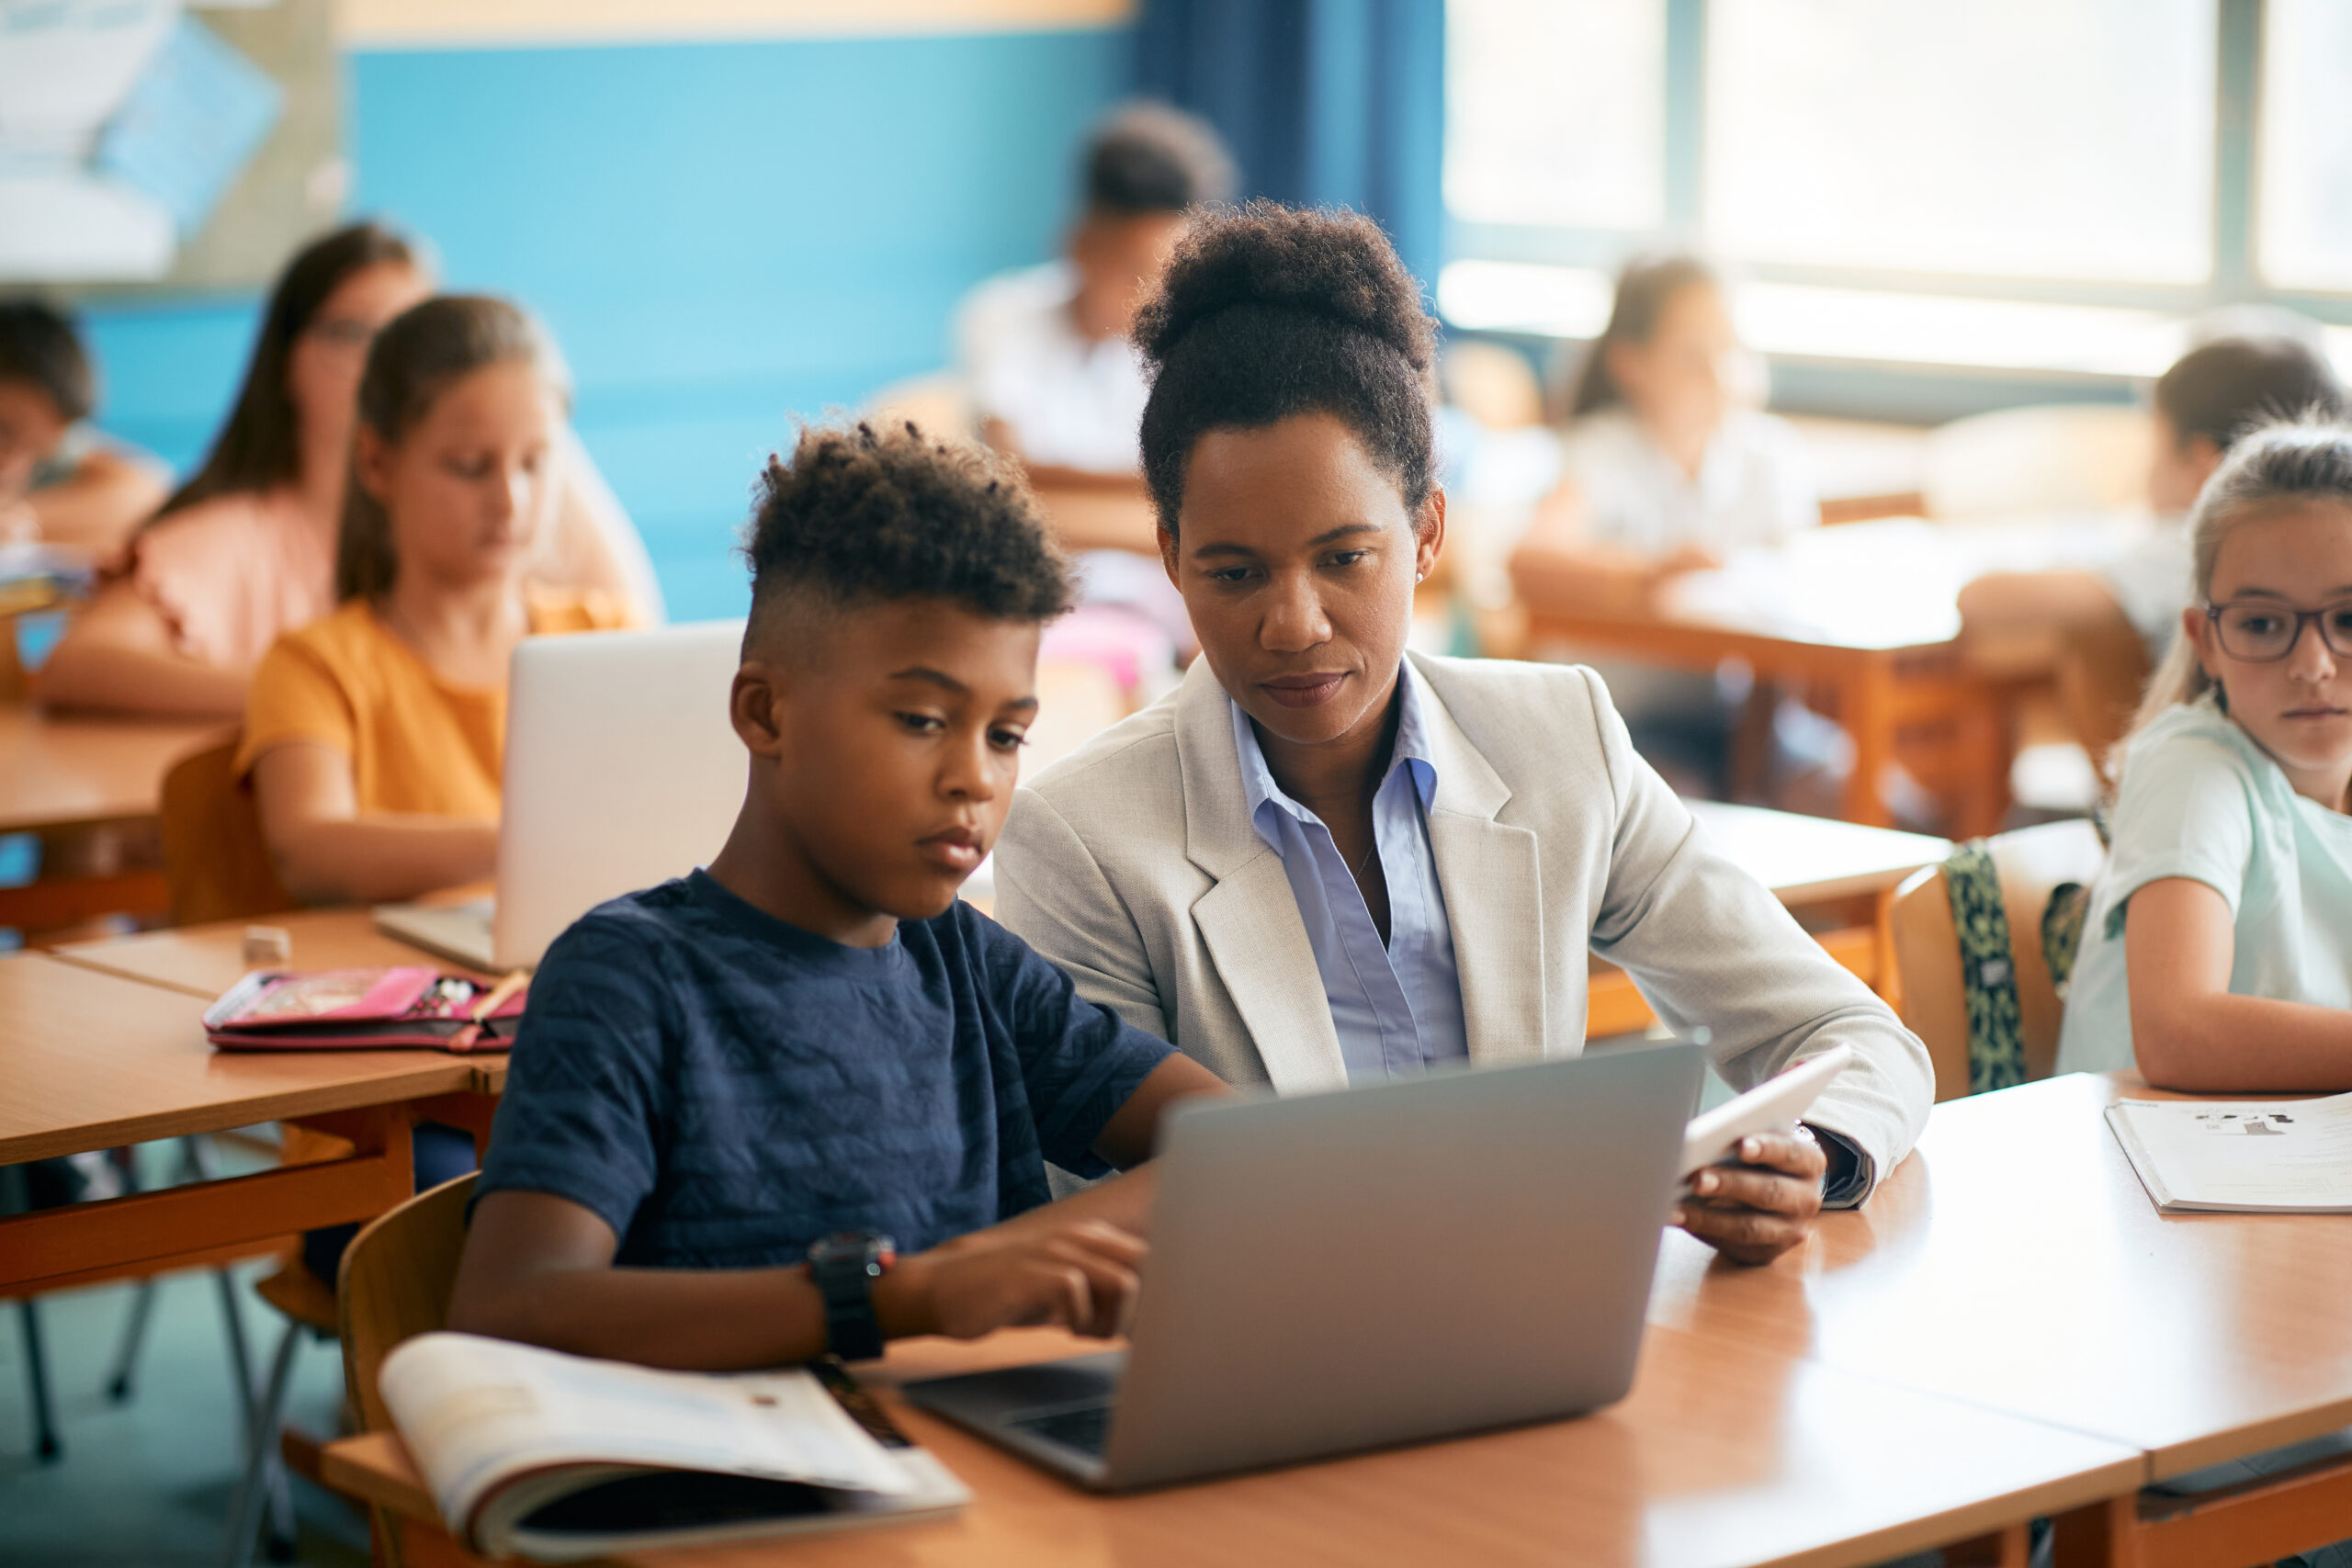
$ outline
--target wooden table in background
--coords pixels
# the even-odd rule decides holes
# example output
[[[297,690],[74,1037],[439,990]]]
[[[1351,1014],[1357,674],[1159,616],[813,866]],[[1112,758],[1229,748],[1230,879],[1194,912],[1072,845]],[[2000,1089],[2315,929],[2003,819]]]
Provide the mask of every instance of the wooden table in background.
[[[1899,759],[1945,798],[1955,837],[1997,832],[2007,809],[2014,694],[2038,671],[1986,670],[1960,646],[1957,593],[1963,583],[1984,572],[2076,566],[2113,556],[2132,534],[2129,523],[2106,521],[1939,526],[1915,518],[1805,530],[1781,550],[1741,553],[1721,571],[1691,573],[1670,583],[1652,613],[1614,615],[1584,610],[1543,597],[1540,557],[1521,578],[1532,642],[1709,673],[1730,659],[1745,662],[1760,681],[1792,683],[1826,695],[1855,749],[1842,814],[1852,822],[1883,826],[1892,819],[1880,788],[1887,767]]]
[[[1837,1568],[2007,1531],[2021,1568],[2023,1520],[2098,1503],[2136,1483],[2140,1457],[2129,1447],[1833,1371],[1798,1359],[1653,1327],[1629,1398],[1593,1416],[1113,1498],[1092,1496],[902,1403],[889,1390],[902,1381],[1099,1349],[1053,1331],[1012,1331],[968,1346],[931,1339],[893,1345],[885,1362],[862,1373],[900,1423],[971,1487],[976,1501],[956,1519],[839,1535],[631,1555],[622,1561],[655,1568],[751,1568],[893,1563],[917,1568],[1221,1568],[1226,1564],[1648,1564],[1702,1568],[1796,1562]],[[436,1515],[396,1436],[379,1433],[330,1445],[322,1464],[326,1481],[412,1519],[432,1522]],[[431,1524],[409,1536],[435,1539],[443,1555],[411,1554],[415,1562],[467,1562]]]
[[[153,828],[164,774],[182,757],[225,738],[229,728],[215,721],[146,720],[51,716],[32,705],[0,704],[0,833],[37,832],[44,840],[41,878],[23,886],[0,889],[0,927],[37,930],[62,927],[109,913],[160,913],[167,901],[158,864],[113,865],[101,843],[129,847],[132,861],[154,862]]]
[[[1806,1359],[1838,1370],[2124,1443],[2145,1453],[2147,1483],[2336,1430],[2352,1420],[2352,1220],[2343,1216],[2158,1213],[2100,1116],[2116,1098],[2152,1095],[2133,1079],[2076,1075],[1938,1105],[1917,1150],[1859,1212],[1824,1215],[1805,1249],[1767,1269],[1738,1269],[1679,1232],[1668,1232],[1649,1312],[1654,1324]],[[2265,1562],[2352,1534],[2352,1461],[2340,1461],[2293,1480],[2206,1501],[2124,1497],[2101,1515],[2068,1521],[2087,1561],[2106,1561],[2106,1539],[2133,1541],[2135,1565]]]
[[[273,1240],[322,1225],[371,1218],[412,1195],[411,1124],[424,1118],[484,1131],[491,1101],[481,1092],[481,1065],[465,1057],[427,1051],[213,1052],[199,1021],[206,1002],[190,993],[27,953],[0,960],[0,1165],[288,1120],[348,1141],[354,1151],[345,1157],[0,1219],[0,1292],[26,1285],[44,1290],[249,1255]]]
[[[1914,870],[1940,863],[1951,851],[1950,841],[1928,836],[1756,807],[1709,801],[1687,802],[1695,819],[1725,856],[1765,884],[1792,911],[1816,927],[1817,939],[1831,956],[1883,995],[1891,993],[1893,967],[1877,907],[1879,900]],[[1587,1036],[1601,1038],[1640,1032],[1655,1021],[1655,1015],[1623,971],[1595,957],[1588,973]]]

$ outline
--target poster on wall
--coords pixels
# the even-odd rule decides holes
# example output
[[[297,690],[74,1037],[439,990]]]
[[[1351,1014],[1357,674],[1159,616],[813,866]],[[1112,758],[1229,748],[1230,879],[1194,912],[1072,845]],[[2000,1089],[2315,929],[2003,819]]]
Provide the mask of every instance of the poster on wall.
[[[249,288],[267,282],[295,245],[336,218],[350,183],[340,152],[332,0],[0,0],[0,288],[47,287],[79,292]]]

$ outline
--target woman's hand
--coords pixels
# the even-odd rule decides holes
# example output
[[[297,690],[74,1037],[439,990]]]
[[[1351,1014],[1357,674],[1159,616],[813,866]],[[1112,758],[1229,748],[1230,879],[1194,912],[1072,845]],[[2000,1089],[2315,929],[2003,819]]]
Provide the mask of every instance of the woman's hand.
[[[1793,1134],[1755,1134],[1740,1142],[1737,1165],[1704,1167],[1692,1177],[1690,1193],[1677,1209],[1674,1222],[1731,1259],[1745,1264],[1765,1264],[1804,1239],[1820,1207],[1826,1157],[1811,1134],[1801,1127]]]

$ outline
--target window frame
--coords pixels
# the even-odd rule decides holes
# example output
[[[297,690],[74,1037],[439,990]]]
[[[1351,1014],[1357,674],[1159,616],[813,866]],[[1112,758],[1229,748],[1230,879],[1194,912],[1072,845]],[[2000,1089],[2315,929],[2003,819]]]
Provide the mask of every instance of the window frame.
[[[2217,0],[2216,95],[2211,273],[2202,284],[2176,285],[1936,273],[1740,261],[1739,275],[1760,281],[1903,294],[1926,294],[2154,310],[2188,315],[2227,305],[2256,303],[2283,306],[2332,324],[2352,324],[2352,289],[2330,291],[2278,288],[2263,277],[2256,251],[2262,169],[2259,141],[2266,0]],[[1706,37],[1709,6],[1720,0],[1667,0],[1664,69],[1664,226],[1647,231],[1466,221],[1446,214],[1447,259],[1498,261],[1611,269],[1631,252],[1701,243],[1704,163]]]

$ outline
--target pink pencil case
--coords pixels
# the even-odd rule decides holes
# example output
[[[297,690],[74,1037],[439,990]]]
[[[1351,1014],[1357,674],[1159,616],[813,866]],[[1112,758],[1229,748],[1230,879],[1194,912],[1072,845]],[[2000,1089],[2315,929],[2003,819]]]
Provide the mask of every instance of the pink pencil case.
[[[421,965],[299,973],[259,971],[248,975],[208,1009],[202,1019],[212,1045],[225,1049],[324,1049],[418,1047],[459,1053],[507,1049],[514,1022],[526,1008],[527,987],[519,987],[478,1018],[493,987]]]

